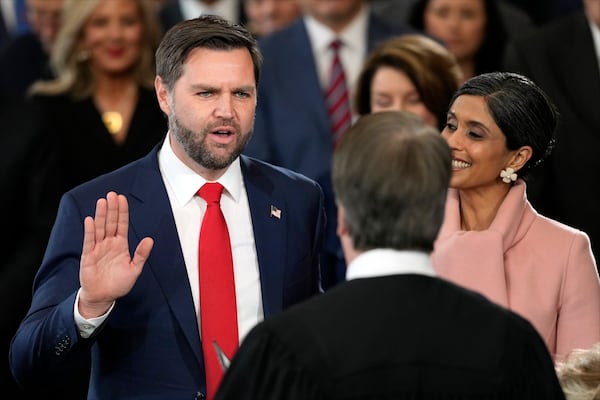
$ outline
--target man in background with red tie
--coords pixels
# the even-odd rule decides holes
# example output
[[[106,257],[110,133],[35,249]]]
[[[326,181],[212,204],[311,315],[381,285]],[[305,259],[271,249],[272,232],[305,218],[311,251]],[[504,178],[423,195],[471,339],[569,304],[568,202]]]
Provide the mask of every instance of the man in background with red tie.
[[[243,28],[213,15],[182,22],[167,32],[157,52],[156,92],[161,107],[169,119],[168,137],[143,159],[70,190],[63,196],[45,257],[35,280],[32,305],[13,340],[10,355],[11,368],[19,383],[27,387],[41,387],[59,382],[69,385],[69,372],[77,369],[80,355],[92,352],[92,369],[88,399],[135,398],[168,400],[212,399],[225,369],[247,332],[260,321],[319,292],[319,254],[324,226],[323,194],[316,183],[296,173],[240,155],[251,135],[256,106],[261,57],[254,38]]]
[[[336,224],[336,210],[331,188],[330,177],[331,154],[335,144],[351,124],[352,97],[353,87],[365,57],[379,42],[395,35],[412,32],[409,28],[387,25],[372,14],[367,0],[299,0],[303,16],[290,25],[261,39],[259,44],[264,57],[263,76],[259,86],[259,101],[253,138],[246,149],[245,154],[297,171],[319,182],[324,190],[327,217],[328,221],[321,264],[323,288],[327,289],[342,281],[345,273],[345,265],[339,241],[335,234]]]

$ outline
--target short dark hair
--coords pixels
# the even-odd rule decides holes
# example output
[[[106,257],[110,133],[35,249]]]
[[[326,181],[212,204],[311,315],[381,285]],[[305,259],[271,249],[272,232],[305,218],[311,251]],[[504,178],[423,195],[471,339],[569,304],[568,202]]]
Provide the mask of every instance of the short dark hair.
[[[258,86],[262,58],[256,40],[243,26],[231,23],[223,18],[213,15],[203,15],[197,18],[182,21],[173,26],[164,36],[156,52],[156,66],[157,74],[170,91],[182,74],[182,67],[189,53],[196,48],[204,48],[216,50],[229,50],[241,48],[247,48],[253,60],[255,81]]]
[[[483,1],[486,18],[484,37],[480,47],[474,56],[475,66],[475,74],[497,71],[501,68],[504,50],[508,41],[508,34],[499,9],[497,4],[497,0],[481,0]],[[409,14],[409,24],[420,31],[424,31],[424,17],[425,11],[430,0],[418,0],[413,6]]]
[[[389,248],[401,250],[417,250],[431,252],[443,220],[446,197],[451,175],[451,152],[446,142],[435,128],[428,126],[417,116],[408,112],[387,111],[364,115],[343,137],[333,155],[332,179],[337,202],[343,207],[347,226],[355,248],[362,251],[377,248]]]
[[[554,144],[559,115],[557,109],[545,92],[530,79],[520,74],[505,72],[492,72],[473,77],[462,85],[456,92],[451,101],[451,106],[458,96],[465,95],[480,96],[484,98],[490,113],[492,117],[506,138],[506,145],[509,150],[515,150],[523,146],[531,146],[533,155],[519,171],[520,176],[527,179],[532,169],[540,164],[552,151]]]

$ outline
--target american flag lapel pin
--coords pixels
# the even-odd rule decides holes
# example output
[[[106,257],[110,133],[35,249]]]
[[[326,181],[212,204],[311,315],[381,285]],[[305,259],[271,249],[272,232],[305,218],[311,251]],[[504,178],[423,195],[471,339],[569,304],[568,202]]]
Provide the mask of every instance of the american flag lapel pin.
[[[276,207],[277,206],[271,205],[270,208],[270,217],[275,217],[273,218],[280,219],[281,217],[281,210]]]

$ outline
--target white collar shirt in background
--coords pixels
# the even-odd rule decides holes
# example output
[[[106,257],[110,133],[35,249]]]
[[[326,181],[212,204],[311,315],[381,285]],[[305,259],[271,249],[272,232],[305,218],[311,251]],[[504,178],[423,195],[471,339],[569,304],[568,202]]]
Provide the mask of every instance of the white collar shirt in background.
[[[368,21],[369,10],[368,6],[363,6],[360,12],[355,18],[343,31],[336,35],[336,33],[310,16],[305,16],[305,23],[316,65],[315,65],[319,79],[322,88],[325,89],[329,83],[331,66],[333,58],[333,52],[330,47],[331,42],[338,37],[344,44],[340,49],[340,57],[346,78],[346,83],[350,91],[351,105],[353,101],[355,86],[363,63],[367,53]]]
[[[230,236],[234,270],[239,338],[241,342],[250,329],[264,319],[258,264],[249,204],[240,165],[239,157],[231,165],[222,177],[217,181],[225,187],[221,199],[221,208],[225,218]],[[207,181],[187,167],[174,153],[170,144],[170,133],[162,145],[159,155],[159,167],[164,180],[173,213],[186,266],[196,312],[199,312],[199,284],[198,261],[199,233],[203,216],[206,209],[206,202],[195,193]]]
[[[240,18],[239,11],[239,5],[237,0],[219,0],[212,5],[208,5],[199,0],[179,0],[180,8],[183,16],[185,20],[192,19],[202,15],[206,15],[208,14],[220,16],[234,23],[238,23]]]
[[[394,275],[401,274],[417,274],[429,276],[436,276],[431,261],[430,255],[422,252],[414,251],[401,251],[390,249],[374,249],[362,253],[358,256],[348,265],[346,275],[346,280]]]

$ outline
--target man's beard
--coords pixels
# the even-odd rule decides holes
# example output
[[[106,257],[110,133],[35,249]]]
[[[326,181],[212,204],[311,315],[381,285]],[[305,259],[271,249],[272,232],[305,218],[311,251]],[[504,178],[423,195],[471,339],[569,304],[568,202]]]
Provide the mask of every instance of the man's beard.
[[[198,133],[193,131],[182,125],[174,113],[169,117],[169,129],[190,158],[203,167],[212,170],[220,170],[228,167],[242,152],[246,146],[251,136],[251,131],[246,135],[242,135],[240,126],[231,120],[221,120],[206,126]],[[229,127],[236,133],[236,139],[235,146],[229,155],[221,156],[211,152],[206,142],[208,136],[215,128],[224,126]]]

